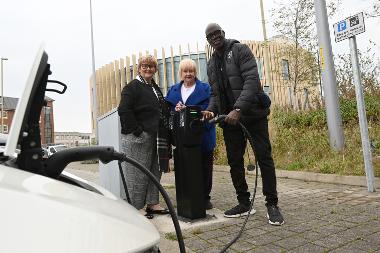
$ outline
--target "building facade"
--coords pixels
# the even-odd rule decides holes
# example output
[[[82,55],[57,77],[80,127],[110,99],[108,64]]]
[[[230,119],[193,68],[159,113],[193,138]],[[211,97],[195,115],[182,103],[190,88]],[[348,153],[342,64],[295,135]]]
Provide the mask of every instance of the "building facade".
[[[43,144],[52,143],[54,139],[54,123],[53,104],[54,100],[48,97],[45,97],[45,102],[46,100],[47,105],[43,107],[41,112],[39,124],[40,124],[41,143]],[[0,120],[0,132],[5,134],[9,133],[17,105],[19,99],[11,97],[4,97],[3,114]],[[1,105],[1,98],[0,100],[0,107]]]
[[[91,146],[92,133],[69,132],[55,132],[55,136],[54,143],[57,144],[63,144],[67,146],[68,147]]]
[[[307,74],[307,77],[300,83],[294,86],[292,78],[292,61],[288,53],[292,43],[282,37],[280,38],[273,38],[268,42],[269,60],[269,70],[265,70],[264,57],[264,43],[259,41],[242,41],[242,43],[247,44],[255,56],[257,61],[259,76],[265,92],[269,94],[271,98],[273,106],[288,107],[302,109],[311,107],[310,101],[317,100],[320,94],[320,87],[316,82],[314,73]],[[134,78],[137,74],[137,62],[138,58],[134,54],[130,57],[121,58],[103,66],[96,71],[96,87],[93,87],[90,77],[91,113],[92,111],[92,126],[93,132],[96,132],[96,121],[95,116],[102,117],[117,107],[119,103],[122,88]],[[183,52],[179,46],[179,54],[174,54],[173,47],[170,48],[170,54],[167,54],[162,47],[161,58],[158,58],[158,70],[155,77],[164,95],[165,95],[169,87],[179,81],[178,72],[179,62],[184,58],[191,58],[196,62],[198,70],[198,77],[202,82],[207,82],[207,61],[210,57],[213,49],[207,44],[204,51],[199,51],[197,46],[196,52],[191,52],[189,45],[187,52]],[[157,58],[157,50],[152,54]],[[94,98],[95,90],[96,88],[96,97]],[[139,57],[143,55],[140,51]],[[147,50],[146,54],[150,54]]]

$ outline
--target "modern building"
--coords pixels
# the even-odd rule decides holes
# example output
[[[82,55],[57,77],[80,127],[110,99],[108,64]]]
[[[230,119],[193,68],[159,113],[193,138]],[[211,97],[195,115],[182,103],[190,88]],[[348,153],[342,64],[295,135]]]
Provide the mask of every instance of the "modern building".
[[[54,139],[54,123],[53,104],[54,100],[50,98],[45,96],[45,100],[47,105],[43,107],[41,113],[40,117],[41,143],[44,144],[48,143],[52,143]],[[0,120],[0,132],[7,134],[9,133],[12,122],[17,105],[19,99],[11,97],[4,97],[3,114]],[[0,97],[0,107],[1,105],[1,95]]]
[[[259,76],[264,90],[270,95],[273,106],[287,107],[297,109],[303,109],[312,107],[312,101],[316,101],[320,100],[320,87],[318,84],[316,71],[311,71],[311,69],[316,69],[318,65],[312,54],[302,49],[298,51],[307,56],[310,62],[303,61],[295,67],[292,56],[290,53],[295,44],[283,37],[277,36],[268,41],[269,61],[269,70],[265,69],[264,58],[264,42],[258,41],[240,41],[249,46],[256,58],[258,67]],[[91,104],[92,120],[92,129],[95,134],[96,122],[94,111],[95,109],[97,117],[103,117],[115,109],[119,105],[121,89],[137,75],[137,56],[134,54],[130,57],[121,58],[103,66],[96,71],[96,97],[94,100],[94,88],[90,80],[90,88],[91,102],[95,101],[96,105]],[[174,54],[173,47],[171,47],[170,54],[166,53],[163,47],[161,54],[161,58],[157,57],[157,49],[153,54],[158,60],[158,69],[155,78],[164,94],[165,95],[168,89],[172,85],[179,81],[178,73],[179,63],[183,58],[191,58],[196,62],[198,70],[198,78],[202,81],[207,82],[207,61],[210,57],[213,49],[207,44],[204,51],[199,51],[197,46],[196,52],[191,52],[189,45],[187,52],[183,52],[179,46],[178,54]],[[293,74],[295,70],[304,69],[302,80],[296,84]],[[139,56],[143,56],[140,51]],[[296,71],[299,77],[299,72]]]
[[[87,146],[91,145],[92,135],[91,133],[68,132],[55,132],[54,134],[55,136],[54,143],[59,144],[63,144],[69,147]]]

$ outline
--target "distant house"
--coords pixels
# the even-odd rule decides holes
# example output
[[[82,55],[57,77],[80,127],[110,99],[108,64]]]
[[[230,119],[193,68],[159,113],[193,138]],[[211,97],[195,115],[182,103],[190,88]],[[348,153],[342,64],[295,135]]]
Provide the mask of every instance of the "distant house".
[[[54,126],[53,103],[54,100],[50,98],[45,96],[45,100],[47,103],[47,105],[43,107],[41,112],[39,124],[40,123],[41,144],[45,144],[48,143],[52,143],[54,139]],[[3,115],[0,118],[0,132],[5,134],[9,133],[12,122],[17,105],[19,99],[11,97],[4,97]],[[2,100],[0,95],[0,109]]]
[[[67,146],[68,147],[89,146],[91,144],[92,134],[90,133],[70,132],[55,132],[55,138],[54,143],[59,144],[63,144]]]

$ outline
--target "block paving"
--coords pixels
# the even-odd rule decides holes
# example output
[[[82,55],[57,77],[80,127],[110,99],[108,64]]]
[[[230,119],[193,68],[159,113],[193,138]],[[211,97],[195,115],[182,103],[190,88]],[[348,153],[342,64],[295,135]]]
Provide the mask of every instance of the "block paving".
[[[254,207],[258,212],[250,217],[245,229],[238,241],[229,248],[226,252],[303,252],[332,252],[336,253],[345,252],[380,252],[380,192],[369,193],[366,187],[323,183],[281,178],[278,181],[279,205],[286,222],[283,226],[273,226],[268,224],[266,216],[266,210],[264,198],[262,194],[261,177],[259,179]],[[211,253],[218,252],[231,240],[235,237],[245,218],[232,218],[225,222],[183,231],[187,252],[194,252]],[[237,204],[235,192],[228,172],[219,170],[214,172],[212,195],[212,202],[214,207],[223,211]],[[172,172],[163,176],[162,183],[169,185],[174,181]],[[254,185],[254,175],[247,175],[247,179],[251,193]],[[175,189],[171,186],[167,190],[175,206]]]

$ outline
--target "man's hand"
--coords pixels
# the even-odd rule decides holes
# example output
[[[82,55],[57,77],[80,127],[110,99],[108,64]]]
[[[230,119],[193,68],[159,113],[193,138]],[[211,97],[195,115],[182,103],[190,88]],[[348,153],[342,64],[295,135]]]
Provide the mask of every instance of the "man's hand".
[[[227,124],[236,125],[239,120],[241,115],[240,116],[240,111],[238,111],[234,109],[235,110],[233,110],[226,116],[225,121]]]
[[[214,113],[210,111],[203,111],[201,112],[203,116],[202,120],[206,120],[207,121],[213,118],[214,118]]]

